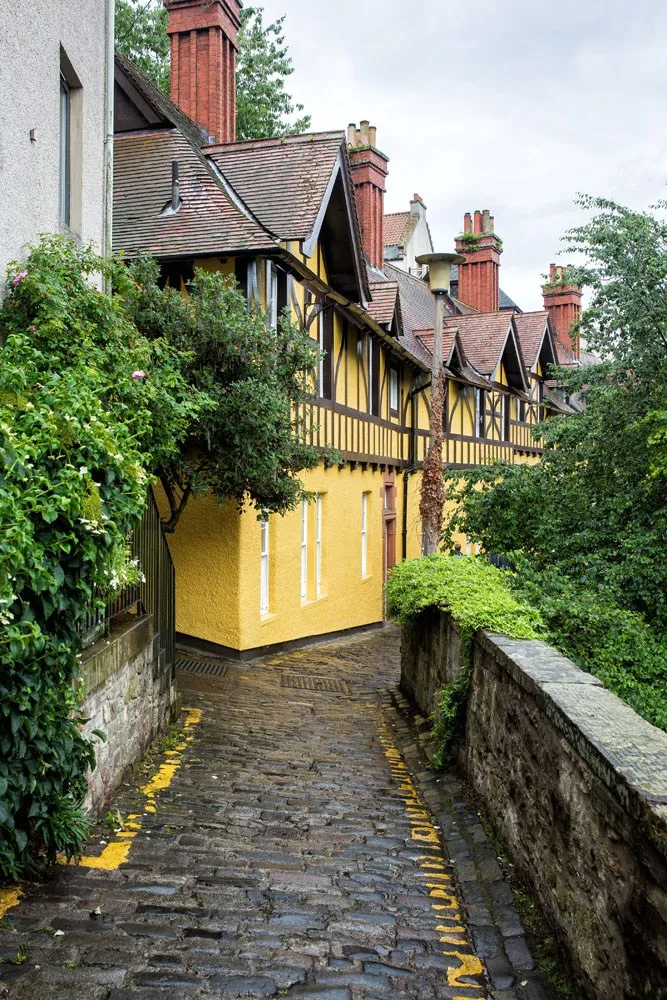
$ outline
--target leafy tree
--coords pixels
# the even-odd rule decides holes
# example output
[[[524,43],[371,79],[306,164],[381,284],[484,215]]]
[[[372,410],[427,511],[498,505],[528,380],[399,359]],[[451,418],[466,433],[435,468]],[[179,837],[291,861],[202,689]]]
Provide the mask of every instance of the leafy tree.
[[[168,15],[166,9],[160,0],[115,0],[116,36],[116,48],[140,67],[164,93],[170,93],[169,64],[170,44],[167,32]]]
[[[273,23],[265,26],[263,20],[263,7],[247,7],[242,10],[237,69],[237,138],[241,140],[304,133],[311,127],[310,115],[292,120],[294,113],[303,111],[303,105],[295,104],[285,88],[285,81],[294,71],[283,34],[284,16]]]
[[[653,717],[646,705],[646,690],[667,690],[667,646],[661,636],[667,629],[667,394],[667,223],[660,217],[667,206],[661,203],[654,212],[635,212],[607,200],[583,198],[582,205],[594,213],[591,221],[567,234],[568,250],[582,253],[585,262],[576,272],[576,281],[592,290],[592,304],[582,317],[581,334],[603,363],[558,374],[567,394],[580,394],[586,406],[581,414],[548,420],[540,429],[547,447],[542,462],[535,466],[497,466],[452,477],[460,504],[448,527],[465,531],[491,551],[510,556],[521,570],[518,581],[536,601],[560,647],[601,676],[648,717],[664,725],[667,718],[667,700],[662,697]],[[643,638],[648,623],[654,636]]]
[[[163,339],[181,356],[183,373],[193,391],[207,400],[190,421],[184,445],[178,454],[154,464],[171,507],[166,529],[173,532],[191,495],[214,494],[221,503],[233,498],[241,508],[249,502],[260,511],[283,513],[295,506],[304,495],[298,472],[316,466],[322,456],[318,449],[305,443],[296,422],[297,407],[308,395],[310,374],[318,363],[319,349],[306,333],[299,332],[285,315],[275,331],[267,324],[265,316],[252,309],[234,282],[220,274],[197,270],[185,296],[175,289],[160,287],[158,267],[154,260],[143,258],[132,266],[136,292],[127,301],[128,317],[150,342],[161,343]]]
[[[293,120],[294,114],[302,111],[304,106],[294,103],[285,86],[285,81],[294,71],[283,34],[284,16],[269,25],[264,24],[262,7],[244,7],[241,12],[237,66],[237,138],[241,140],[301,133],[309,129],[311,120],[308,115]],[[116,37],[118,49],[139,65],[162,90],[169,92],[169,41],[167,35],[167,11],[158,0],[116,0]]]

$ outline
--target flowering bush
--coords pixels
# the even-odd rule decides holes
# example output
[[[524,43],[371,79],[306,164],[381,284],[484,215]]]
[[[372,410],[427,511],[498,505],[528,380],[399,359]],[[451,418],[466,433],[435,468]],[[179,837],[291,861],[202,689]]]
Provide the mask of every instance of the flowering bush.
[[[87,828],[80,807],[86,788],[86,771],[94,765],[94,746],[81,735],[76,683],[80,625],[97,593],[108,593],[137,578],[140,569],[129,561],[127,538],[143,509],[149,477],[146,470],[157,458],[176,454],[179,434],[193,405],[178,372],[177,359],[159,342],[148,344],[120,312],[126,272],[118,265],[106,265],[90,252],[58,238],[48,238],[33,251],[24,270],[10,272],[7,296],[0,310],[0,554],[0,876],[16,877],[61,852],[70,857],[80,852]],[[100,271],[114,280],[119,290],[118,302],[97,291],[90,279]],[[138,370],[155,372],[155,378],[137,383],[132,377]]]

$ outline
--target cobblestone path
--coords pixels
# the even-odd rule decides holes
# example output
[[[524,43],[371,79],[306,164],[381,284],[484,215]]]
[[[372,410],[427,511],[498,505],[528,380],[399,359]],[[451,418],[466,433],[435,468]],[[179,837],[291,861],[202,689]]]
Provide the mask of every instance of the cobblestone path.
[[[398,633],[390,630],[243,665],[229,665],[224,678],[182,674],[184,703],[190,707],[184,740],[167,753],[157,777],[142,789],[126,788],[117,804],[125,826],[110,845],[95,841],[83,866],[62,866],[47,885],[25,889],[22,902],[7,912],[0,935],[0,995],[17,1000],[150,1000],[204,997],[281,996],[319,1000],[410,997],[419,1000],[540,1000],[545,997],[490,843],[453,777],[437,781],[422,763],[398,696],[388,694],[398,678]]]

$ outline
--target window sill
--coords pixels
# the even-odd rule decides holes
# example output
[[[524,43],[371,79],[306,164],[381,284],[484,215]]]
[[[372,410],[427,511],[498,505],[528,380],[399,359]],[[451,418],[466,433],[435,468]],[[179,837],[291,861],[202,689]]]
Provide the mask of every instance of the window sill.
[[[278,618],[277,614],[268,612],[270,613],[262,614],[260,616],[260,625],[263,626],[269,624]]]
[[[329,597],[328,593],[324,593],[317,597],[312,599],[302,600],[301,607],[304,609],[312,607],[312,606],[323,602],[328,601]]]
[[[372,574],[368,574],[370,575],[362,576],[361,581],[362,585],[363,584],[370,582],[374,579],[374,575]]]

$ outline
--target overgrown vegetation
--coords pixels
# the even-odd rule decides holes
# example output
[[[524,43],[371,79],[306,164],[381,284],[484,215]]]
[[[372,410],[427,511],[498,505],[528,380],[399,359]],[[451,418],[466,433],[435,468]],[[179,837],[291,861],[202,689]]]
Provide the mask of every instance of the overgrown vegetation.
[[[433,733],[436,744],[436,765],[441,766],[446,762],[453,743],[463,729],[470,678],[470,655],[475,634],[480,629],[501,633],[517,639],[532,639],[546,636],[541,614],[526,601],[513,594],[503,573],[483,560],[476,558],[435,555],[401,564],[393,570],[387,584],[388,611],[400,625],[413,625],[428,608],[436,608],[449,614],[460,629],[462,652],[465,661],[461,672],[454,682],[444,687],[433,720]]]
[[[286,89],[286,79],[295,72],[284,38],[284,16],[269,24],[264,24],[263,7],[247,6],[241,9],[241,24],[238,40],[237,75],[237,139],[243,140],[303,133],[310,128],[311,116],[293,117],[303,111],[303,106],[295,103]],[[116,42],[118,50],[134,62],[165,92],[169,92],[169,64],[170,46],[167,34],[168,14],[160,0],[116,0]]]
[[[185,297],[179,290],[161,286],[156,261],[144,257],[129,268],[134,282],[124,300],[125,314],[149,344],[164,344],[179,357],[180,374],[188,383],[192,404],[182,447],[152,465],[164,489],[170,510],[165,529],[173,531],[191,497],[211,493],[222,503],[233,498],[240,507],[252,503],[258,512],[284,513],[294,508],[305,494],[298,473],[317,465],[322,453],[304,442],[295,422],[298,405],[309,395],[309,376],[316,368],[319,357],[318,346],[284,316],[273,330],[260,311],[248,308],[248,301],[232,280],[217,273],[196,270]]]
[[[86,773],[94,764],[94,743],[81,737],[77,655],[81,624],[92,607],[137,578],[139,570],[129,559],[128,539],[143,509],[151,476],[160,474],[177,515],[190,495],[211,489],[221,502],[231,497],[273,510],[286,510],[302,496],[298,470],[318,460],[317,452],[293,440],[292,406],[305,389],[309,367],[317,363],[317,348],[285,320],[278,331],[269,331],[263,317],[250,314],[244,296],[220,275],[195,275],[189,298],[159,288],[156,264],[142,260],[132,273],[119,262],[105,262],[90,251],[60,237],[46,237],[30,254],[24,267],[13,266],[0,312],[0,841],[0,877],[16,878],[59,855],[77,856],[88,830],[80,806],[86,790]],[[97,289],[94,282],[104,278],[114,289],[113,298]]]
[[[565,418],[552,418],[540,428],[547,450],[539,466],[499,466],[450,475],[450,497],[459,501],[445,534],[463,531],[490,551],[510,557],[520,570],[514,583],[541,611],[555,645],[604,682],[653,724],[667,727],[667,560],[663,557],[667,540],[667,301],[664,290],[667,279],[667,224],[663,218],[667,205],[658,205],[654,213],[637,213],[602,199],[582,199],[583,207],[595,213],[592,221],[568,234],[569,248],[585,255],[586,266],[568,272],[568,280],[592,289],[592,303],[582,319],[580,334],[603,361],[599,365],[558,373],[567,394],[583,396],[585,412]]]

